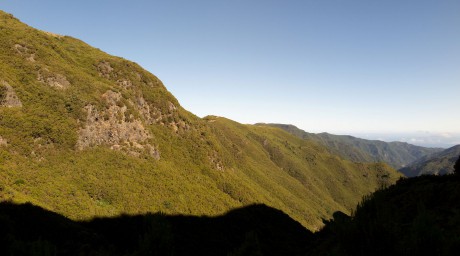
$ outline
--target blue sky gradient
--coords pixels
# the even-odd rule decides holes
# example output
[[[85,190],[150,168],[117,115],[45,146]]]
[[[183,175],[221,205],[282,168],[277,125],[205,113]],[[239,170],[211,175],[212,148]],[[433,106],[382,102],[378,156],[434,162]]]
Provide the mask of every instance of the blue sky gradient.
[[[135,61],[159,77],[185,108],[200,116],[212,114],[226,117],[244,123],[268,122],[291,123],[307,131],[354,134],[373,133],[406,133],[420,131],[435,133],[460,133],[460,1],[454,0],[411,1],[397,0],[375,1],[332,0],[302,1],[239,0],[225,1],[106,1],[63,1],[8,0],[0,2],[0,9],[13,14],[22,21],[36,28],[78,38],[109,53]]]

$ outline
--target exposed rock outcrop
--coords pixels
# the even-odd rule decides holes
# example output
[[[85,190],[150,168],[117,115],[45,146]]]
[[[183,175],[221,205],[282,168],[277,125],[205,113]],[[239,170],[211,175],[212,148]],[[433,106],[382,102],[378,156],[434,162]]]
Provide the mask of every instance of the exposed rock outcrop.
[[[50,36],[57,38],[60,38],[58,39],[65,37],[62,35],[46,31],[40,30],[42,32]]]
[[[3,81],[0,81],[0,107],[11,107],[9,108],[16,107],[22,107],[22,103],[16,94],[16,93],[12,86],[10,86],[7,82]]]
[[[68,88],[71,84],[64,75],[58,74],[54,74],[50,73],[47,69],[42,69],[44,70],[39,71],[37,75],[37,80],[50,86],[59,89],[63,89]]]
[[[158,159],[160,155],[157,149],[151,143],[152,135],[144,126],[141,120],[134,118],[133,114],[128,114],[128,107],[122,103],[122,98],[121,94],[112,91],[108,91],[101,96],[106,101],[106,109],[100,110],[95,106],[90,104],[84,108],[87,113],[86,125],[79,130],[79,137],[77,143],[77,149],[81,150],[90,147],[101,145],[106,145],[115,150],[121,150],[129,153],[133,155],[139,155],[144,152]]]
[[[210,164],[217,170],[222,171],[224,171],[224,166],[221,160],[217,151],[212,151],[210,155],[208,156]]]
[[[106,61],[103,61],[97,64],[97,70],[99,71],[99,75],[102,77],[106,78],[110,78],[112,75],[113,70],[114,70],[110,64],[110,63]]]
[[[177,107],[171,102],[167,101],[167,107],[163,110],[149,103],[142,97],[138,97],[136,103],[134,104],[138,110],[145,120],[147,124],[157,124],[170,127],[175,133],[188,130],[190,128],[188,124],[179,116]]]
[[[15,44],[14,47],[17,53],[24,57],[25,59],[31,62],[35,62],[35,51],[24,45],[19,44]]]
[[[118,81],[117,79],[117,84],[122,87],[126,89],[127,89],[133,86],[133,83],[128,79],[119,79]]]
[[[0,147],[5,146],[9,145],[8,144],[8,141],[1,136],[0,137]]]

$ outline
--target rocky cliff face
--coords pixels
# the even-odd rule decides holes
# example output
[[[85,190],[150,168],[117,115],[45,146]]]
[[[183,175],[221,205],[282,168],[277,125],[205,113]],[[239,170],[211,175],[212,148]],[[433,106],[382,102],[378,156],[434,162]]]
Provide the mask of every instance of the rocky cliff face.
[[[87,117],[84,126],[78,130],[78,135],[77,148],[80,150],[90,147],[104,145],[116,150],[120,150],[136,156],[138,156],[144,151],[159,160],[160,155],[153,145],[153,136],[151,132],[144,127],[142,120],[129,113],[128,107],[121,102],[122,97],[120,93],[116,93],[112,91],[107,91],[102,95],[105,105],[103,110],[98,110],[96,106],[90,104],[83,108],[87,113]]]

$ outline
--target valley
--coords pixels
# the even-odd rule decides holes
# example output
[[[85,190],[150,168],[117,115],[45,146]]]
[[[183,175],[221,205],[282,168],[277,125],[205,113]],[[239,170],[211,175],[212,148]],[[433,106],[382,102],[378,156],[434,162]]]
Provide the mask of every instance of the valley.
[[[460,248],[458,198],[460,145],[445,149],[416,146],[403,142],[386,142],[326,133],[310,133],[288,124],[267,123],[243,124],[221,116],[211,115],[200,117],[185,109],[159,78],[136,63],[107,53],[73,37],[46,32],[29,26],[10,14],[0,11],[0,227],[0,254],[13,255],[420,255],[451,255]]]

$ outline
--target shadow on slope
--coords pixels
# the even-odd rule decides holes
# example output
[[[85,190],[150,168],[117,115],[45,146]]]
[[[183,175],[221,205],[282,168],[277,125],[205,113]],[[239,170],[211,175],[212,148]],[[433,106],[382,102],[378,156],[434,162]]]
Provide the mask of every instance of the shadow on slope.
[[[312,239],[313,234],[298,223],[282,212],[264,205],[254,205],[230,211],[225,215],[217,217],[171,216],[157,213],[153,214],[130,216],[121,216],[114,218],[98,218],[84,222],[76,222],[57,214],[29,204],[15,204],[3,201],[0,206],[0,247],[3,255],[300,255],[304,254],[304,249]]]
[[[334,213],[333,220],[325,221],[325,227],[317,233],[313,234],[281,211],[264,205],[253,205],[233,210],[222,216],[214,217],[153,214],[130,216],[126,215],[113,218],[97,218],[89,221],[77,222],[30,204],[19,205],[8,202],[0,203],[0,255],[7,255],[457,255],[460,249],[460,157],[455,166],[455,174],[442,176],[423,176],[400,180],[394,185],[366,197],[351,217],[339,212]]]
[[[424,176],[406,179],[402,179],[390,187],[376,192],[363,200],[351,218],[343,214],[334,214],[334,220],[326,222],[326,226],[318,233],[316,233],[314,245],[309,247],[308,255],[457,255],[460,250],[460,175],[448,175],[444,176]]]

